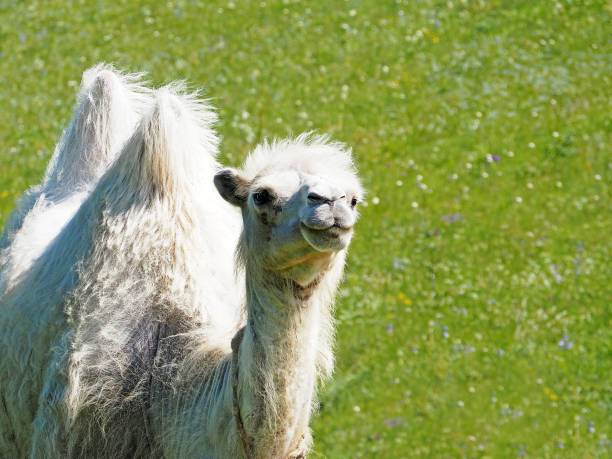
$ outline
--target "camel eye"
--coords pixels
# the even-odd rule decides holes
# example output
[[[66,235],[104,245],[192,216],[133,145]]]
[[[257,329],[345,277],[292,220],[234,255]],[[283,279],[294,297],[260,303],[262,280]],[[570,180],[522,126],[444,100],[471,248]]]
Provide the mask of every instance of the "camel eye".
[[[356,197],[353,197],[351,201],[351,207],[355,207],[358,201]]]
[[[253,199],[256,205],[262,205],[267,203],[271,201],[272,197],[268,190],[262,189],[264,190],[260,190],[253,194]]]

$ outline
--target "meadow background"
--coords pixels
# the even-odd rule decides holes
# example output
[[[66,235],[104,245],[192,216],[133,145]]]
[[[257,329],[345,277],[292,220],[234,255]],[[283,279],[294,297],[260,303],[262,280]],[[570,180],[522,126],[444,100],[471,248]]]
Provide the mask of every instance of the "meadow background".
[[[496,457],[612,457],[612,206],[610,185],[612,181],[612,1],[465,0],[231,1],[0,1],[0,226],[4,223],[18,195],[38,181],[72,110],[82,71],[103,60],[130,71],[146,71],[156,85],[183,78],[194,88],[204,88],[219,112],[223,163],[236,165],[260,139],[315,130],[352,145],[368,193],[337,304],[337,367],[334,379],[323,388],[319,413],[314,419],[315,458]]]

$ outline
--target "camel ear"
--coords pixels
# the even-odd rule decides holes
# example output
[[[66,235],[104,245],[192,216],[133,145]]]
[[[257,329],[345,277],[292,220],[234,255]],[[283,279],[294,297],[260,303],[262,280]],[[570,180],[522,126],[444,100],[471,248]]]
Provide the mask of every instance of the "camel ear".
[[[221,196],[230,203],[237,206],[241,206],[246,202],[248,195],[248,180],[236,170],[231,168],[225,168],[215,174],[214,179],[214,183]]]

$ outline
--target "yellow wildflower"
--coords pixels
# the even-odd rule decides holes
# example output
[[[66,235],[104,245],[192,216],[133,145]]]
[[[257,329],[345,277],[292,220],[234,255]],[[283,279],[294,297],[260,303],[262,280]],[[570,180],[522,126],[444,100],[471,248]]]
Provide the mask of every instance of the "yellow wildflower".
[[[547,387],[545,387],[544,390],[545,394],[547,395],[550,400],[554,401],[558,400],[558,396]]]

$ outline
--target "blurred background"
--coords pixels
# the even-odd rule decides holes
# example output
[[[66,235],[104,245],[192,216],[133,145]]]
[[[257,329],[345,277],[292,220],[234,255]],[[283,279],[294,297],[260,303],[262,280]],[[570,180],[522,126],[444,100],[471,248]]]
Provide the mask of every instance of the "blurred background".
[[[368,192],[337,303],[337,366],[334,378],[322,388],[319,413],[313,420],[315,446],[311,457],[341,458],[468,457],[611,457],[612,451],[612,203],[610,193],[612,174],[612,5],[610,1],[467,0],[227,1],[0,1],[0,227],[4,224],[17,196],[38,181],[72,110],[83,70],[101,61],[128,71],[145,71],[156,86],[180,78],[201,89],[219,110],[222,162],[236,166],[259,140],[316,130],[351,145]]]

